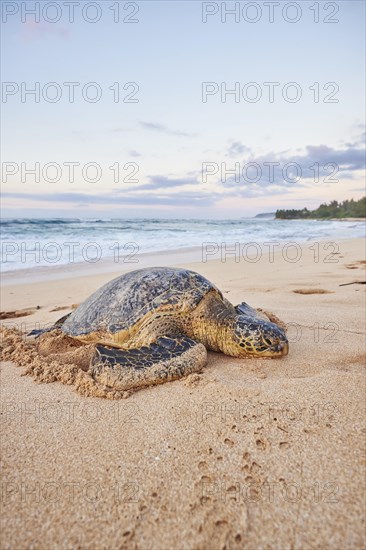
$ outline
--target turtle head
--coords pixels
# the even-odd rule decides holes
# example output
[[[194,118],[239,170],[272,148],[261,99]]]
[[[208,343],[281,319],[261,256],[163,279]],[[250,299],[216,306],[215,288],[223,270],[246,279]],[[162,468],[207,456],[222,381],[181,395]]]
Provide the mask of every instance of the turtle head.
[[[240,357],[245,357],[249,356],[258,357],[280,357],[288,354],[288,341],[284,330],[276,324],[261,318],[248,317],[245,315],[237,315],[231,327],[231,333],[227,343],[227,351],[231,356]]]

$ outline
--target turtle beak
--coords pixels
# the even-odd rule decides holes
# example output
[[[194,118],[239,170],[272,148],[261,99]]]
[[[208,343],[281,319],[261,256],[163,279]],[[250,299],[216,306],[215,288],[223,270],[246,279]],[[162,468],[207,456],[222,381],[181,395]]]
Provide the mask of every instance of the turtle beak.
[[[282,346],[282,355],[284,356],[288,355],[289,351],[289,346],[288,342],[285,342]]]
[[[272,324],[271,329],[267,331],[263,338],[263,342],[266,346],[266,350],[260,355],[268,357],[279,357],[288,355],[289,351],[289,346],[287,337],[285,331],[281,328],[274,324]],[[267,325],[267,330],[270,325]]]
[[[268,346],[268,348],[261,354],[260,355],[264,357],[280,357],[288,355],[289,351],[289,345],[286,337],[282,339],[277,341]]]
[[[282,343],[274,345],[264,351],[257,354],[255,354],[259,357],[263,357],[276,358],[282,357],[288,355],[289,351],[289,346],[287,342],[282,342]]]
[[[272,352],[273,356],[284,356],[288,355],[289,351],[289,345],[288,343],[287,338],[270,346],[269,350],[270,354]]]

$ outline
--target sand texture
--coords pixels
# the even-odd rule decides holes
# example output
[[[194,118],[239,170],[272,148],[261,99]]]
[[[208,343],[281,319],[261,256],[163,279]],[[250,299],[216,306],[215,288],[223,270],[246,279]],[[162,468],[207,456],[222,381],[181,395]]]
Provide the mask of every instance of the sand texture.
[[[320,250],[319,259],[305,243],[299,262],[286,261],[280,252],[253,262],[218,261],[183,263],[213,281],[233,304],[243,301],[274,314],[286,325],[290,342],[290,355],[278,360],[233,359],[210,351],[206,368],[184,379],[120,395],[98,390],[86,372],[92,348],[75,344],[55,331],[34,349],[12,327],[24,331],[54,322],[117,273],[94,272],[87,275],[16,284],[8,280],[2,289],[3,359],[1,371],[2,439],[1,549],[91,549],[193,550],[270,549],[365,549],[366,475],[365,354],[365,255],[364,240],[340,241],[338,253],[329,258],[330,251]]]

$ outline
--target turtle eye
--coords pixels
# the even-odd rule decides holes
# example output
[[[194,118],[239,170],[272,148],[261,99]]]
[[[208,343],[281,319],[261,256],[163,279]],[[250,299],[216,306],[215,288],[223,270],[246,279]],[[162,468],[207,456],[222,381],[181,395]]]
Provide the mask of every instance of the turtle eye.
[[[266,351],[267,349],[267,347],[265,346],[261,346],[257,348],[257,351],[262,352]]]

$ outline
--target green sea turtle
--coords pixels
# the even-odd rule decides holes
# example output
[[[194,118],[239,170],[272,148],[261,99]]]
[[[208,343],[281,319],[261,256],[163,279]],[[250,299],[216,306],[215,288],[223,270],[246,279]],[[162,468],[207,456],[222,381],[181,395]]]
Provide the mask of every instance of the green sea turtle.
[[[65,334],[82,342],[96,344],[95,353],[90,366],[90,373],[94,379],[108,387],[120,390],[125,390],[176,379],[200,370],[207,362],[207,350],[220,351],[227,355],[235,357],[280,357],[288,354],[288,343],[285,331],[262,314],[244,303],[234,306],[224,297],[217,287],[200,274],[186,269],[158,267],[136,270],[117,277],[100,288],[71,313],[55,323]]]

